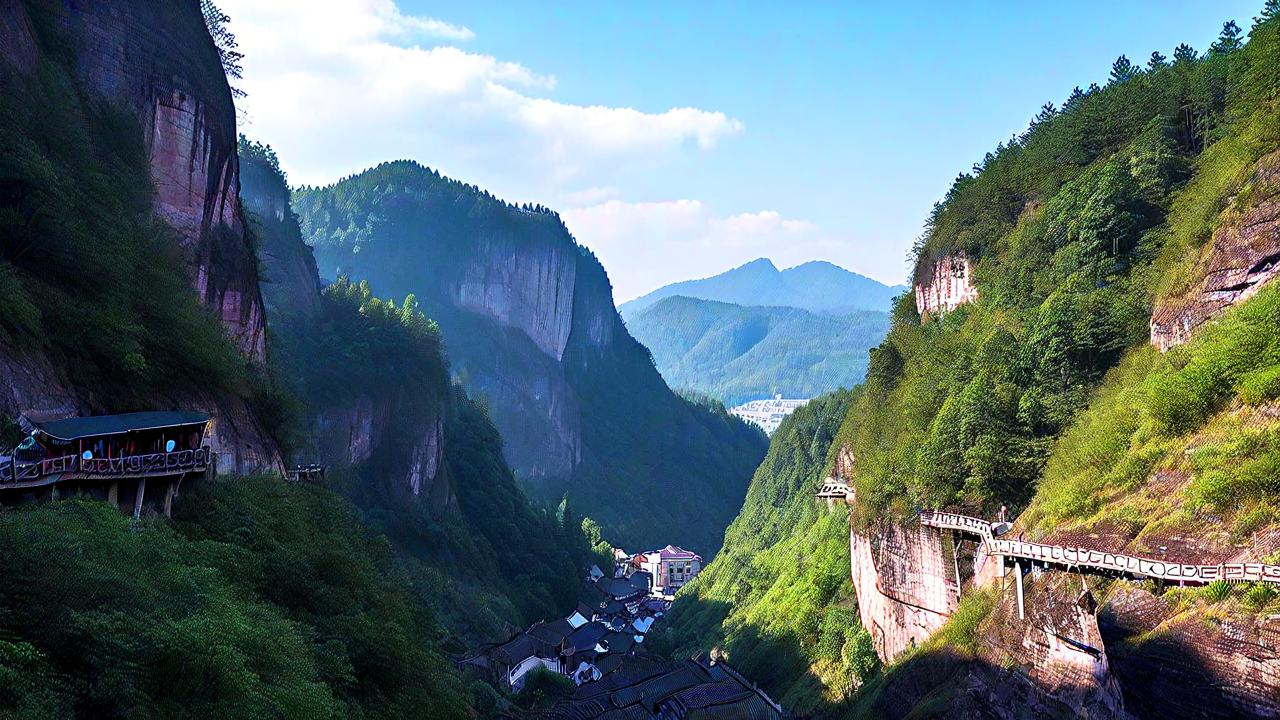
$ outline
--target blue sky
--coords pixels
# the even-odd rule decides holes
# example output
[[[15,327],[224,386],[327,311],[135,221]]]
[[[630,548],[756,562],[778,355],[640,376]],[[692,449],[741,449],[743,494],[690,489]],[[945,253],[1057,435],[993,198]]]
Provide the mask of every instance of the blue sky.
[[[579,241],[596,251],[610,272],[620,302],[672,281],[711,274],[763,255],[783,266],[823,258],[892,284],[906,278],[905,254],[931,206],[953,179],[998,142],[1022,130],[1044,101],[1062,102],[1075,84],[1104,83],[1111,63],[1121,53],[1140,63],[1156,48],[1168,56],[1180,41],[1204,51],[1228,18],[1247,29],[1262,0],[1207,2],[947,3],[583,3],[429,2],[422,0],[225,0],[245,54],[247,133],[276,147],[294,182],[326,183],[385,159],[408,157],[517,201],[539,201],[560,210]]]

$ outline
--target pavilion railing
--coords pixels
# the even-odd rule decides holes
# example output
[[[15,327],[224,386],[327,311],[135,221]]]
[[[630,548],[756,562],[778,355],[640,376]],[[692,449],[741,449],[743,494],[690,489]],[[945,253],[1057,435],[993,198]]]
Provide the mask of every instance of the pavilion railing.
[[[120,456],[112,458],[85,458],[72,454],[26,463],[8,457],[0,463],[0,485],[36,481],[47,476],[73,473],[80,476],[109,478],[114,477],[152,475],[206,470],[213,456],[208,446],[194,449]]]

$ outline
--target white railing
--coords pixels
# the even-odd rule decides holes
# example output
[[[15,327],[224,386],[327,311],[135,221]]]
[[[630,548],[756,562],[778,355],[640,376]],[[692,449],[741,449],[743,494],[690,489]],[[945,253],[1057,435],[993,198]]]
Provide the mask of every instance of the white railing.
[[[1002,539],[998,536],[1004,525],[964,515],[933,511],[922,511],[919,516],[921,525],[972,533],[980,535],[989,554],[1063,566],[1070,568],[1087,568],[1114,572],[1133,577],[1152,578],[1174,581],[1205,584],[1220,580],[1231,581],[1280,583],[1280,566],[1261,563],[1223,563],[1212,565],[1183,564],[1154,559],[1089,549]]]

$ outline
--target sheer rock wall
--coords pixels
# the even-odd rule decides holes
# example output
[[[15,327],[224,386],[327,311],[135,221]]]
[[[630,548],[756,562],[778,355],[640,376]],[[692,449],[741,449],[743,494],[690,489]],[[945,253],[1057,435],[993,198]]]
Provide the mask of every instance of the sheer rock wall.
[[[1195,281],[1190,290],[1158,301],[1153,311],[1150,326],[1150,343],[1163,352],[1188,341],[1195,329],[1226,311],[1230,307],[1246,300],[1280,273],[1280,153],[1274,153],[1259,161],[1250,184],[1250,196],[1242,209],[1234,204],[1224,212],[1222,220],[1195,269]]]

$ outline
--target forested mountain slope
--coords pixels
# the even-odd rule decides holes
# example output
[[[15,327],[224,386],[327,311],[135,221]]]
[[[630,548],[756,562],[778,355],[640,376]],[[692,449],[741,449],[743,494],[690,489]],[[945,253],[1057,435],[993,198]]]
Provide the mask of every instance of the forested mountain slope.
[[[752,307],[677,296],[664,299],[636,313],[627,322],[628,330],[651,351],[656,365],[670,386],[706,394],[730,406],[780,393],[786,398],[807,398],[858,384],[865,374],[868,349],[879,343],[888,328],[888,314],[869,310],[840,314],[820,314],[793,307]]]
[[[819,713],[852,689],[852,678],[869,678],[879,665],[867,633],[858,625],[849,576],[849,549],[845,515],[822,509],[812,498],[824,479],[829,447],[852,401],[853,391],[843,390],[817,398],[785,419],[773,437],[768,454],[757,471],[742,510],[726,532],[724,550],[681,595],[654,638],[655,650],[678,657],[719,648],[739,670],[759,679],[771,695],[798,714]]]
[[[906,289],[901,286],[892,287],[824,261],[812,261],[780,271],[769,259],[760,258],[715,276],[670,284],[623,304],[619,310],[628,321],[643,310],[666,298],[679,296],[751,306],[782,306],[799,308],[818,313],[846,313],[856,310],[888,311],[894,297]]]
[[[1171,59],[1155,53],[1144,69],[1120,58],[1107,85],[1073,93],[1060,109],[1046,104],[1027,132],[1001,145],[956,182],[932,215],[916,252],[916,293],[897,302],[887,340],[872,352],[866,383],[853,400],[827,463],[855,486],[850,527],[828,527],[828,543],[851,541],[880,559],[923,556],[915,512],[939,507],[990,517],[1004,504],[1018,516],[1013,529],[1028,539],[1191,562],[1278,561],[1273,462],[1280,335],[1272,275],[1280,245],[1277,170],[1280,142],[1280,6],[1271,1],[1244,43],[1233,23],[1206,54],[1179,45]],[[1123,711],[1137,717],[1269,717],[1279,710],[1280,684],[1266,668],[1277,662],[1276,592],[1263,585],[1217,583],[1199,590],[1052,572],[1026,581],[1033,621],[1019,621],[1009,580],[987,591],[963,591],[949,623],[914,649],[907,638],[929,637],[906,621],[923,613],[906,605],[928,581],[921,567],[905,564],[882,573],[862,565],[859,615],[888,666],[842,705],[822,712],[839,717],[1113,716]],[[725,621],[722,632],[743,636],[768,624]],[[1092,656],[1054,638],[1062,636],[1099,651]],[[839,695],[840,682],[826,682],[827,698]],[[809,663],[821,667],[821,653],[808,652]],[[809,581],[806,592],[821,595],[821,584]],[[682,607],[685,618],[710,611]],[[712,564],[709,579],[726,572]]]
[[[659,546],[672,542],[710,554],[718,548],[722,531],[736,511],[750,474],[764,452],[764,437],[717,407],[692,403],[670,392],[645,349],[630,336],[614,308],[608,277],[598,261],[571,237],[558,216],[546,209],[510,205],[477,188],[448,179],[416,163],[401,161],[382,165],[326,188],[304,188],[295,195],[295,207],[323,274],[342,273],[368,283],[375,291],[400,297],[410,294],[443,329],[453,370],[466,390],[484,403],[503,435],[506,458],[533,493],[552,502],[567,493],[573,505],[605,526],[612,541],[627,546]],[[654,502],[678,491],[680,503]]]

